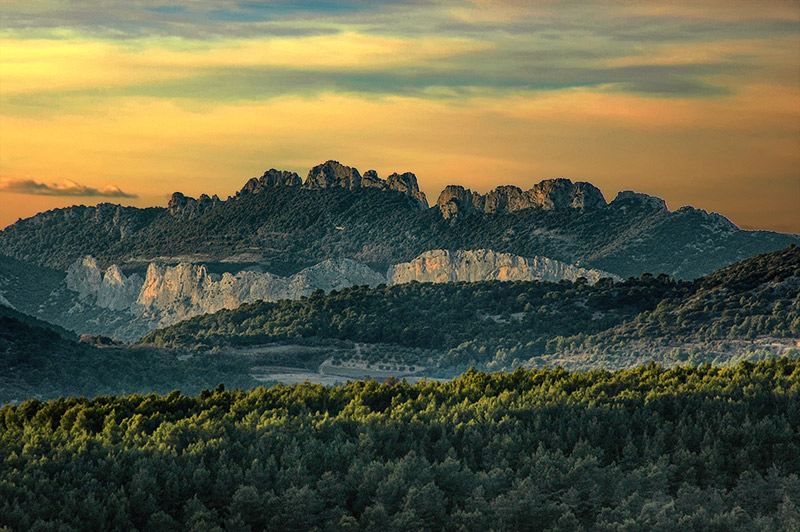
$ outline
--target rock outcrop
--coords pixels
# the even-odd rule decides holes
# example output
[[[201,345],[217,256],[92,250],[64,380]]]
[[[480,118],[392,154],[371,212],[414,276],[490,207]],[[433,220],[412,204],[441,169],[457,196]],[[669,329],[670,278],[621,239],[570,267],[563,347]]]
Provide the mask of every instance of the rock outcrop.
[[[428,204],[427,199],[424,193],[420,191],[415,173],[406,172],[402,174],[394,173],[387,178],[386,182],[388,190],[395,190],[404,194],[416,202],[421,209],[428,209]]]
[[[72,264],[68,269],[65,282],[68,289],[78,294],[79,298],[101,308],[113,310],[129,310],[136,300],[143,283],[142,278],[135,273],[128,277],[115,265],[111,266],[102,273],[95,259],[89,255]]]
[[[244,303],[260,300],[275,301],[282,299],[298,299],[320,289],[326,291],[357,285],[375,285],[385,282],[385,277],[366,266],[348,259],[328,260],[287,277],[247,270],[236,273],[210,274],[204,265],[182,263],[174,266],[155,263],[149,265],[143,285],[131,310],[142,321],[161,327],[197,315],[235,308]]]
[[[357,169],[342,165],[338,161],[330,160],[312,168],[309,172],[303,188],[312,189],[341,188],[355,189],[361,187],[362,178]]]
[[[622,210],[632,209],[653,212],[670,212],[664,199],[642,193],[638,193],[633,191],[620,191],[609,205],[612,208]]]
[[[426,282],[471,282],[492,280],[509,281],[518,281],[539,280],[556,282],[562,280],[573,280],[582,277],[593,283],[604,277],[620,280],[617,276],[598,270],[586,269],[544,257],[534,257],[528,258],[506,253],[499,253],[489,250],[450,251],[446,250],[431,250],[420,255],[411,261],[391,266],[386,274],[389,284],[399,284],[413,281]]]
[[[449,219],[460,215],[463,216],[469,215],[477,211],[482,213],[484,210],[485,198],[481,195],[459,185],[448,185],[440,194],[436,206],[441,212],[444,218]]]
[[[343,188],[351,189],[364,188],[376,188],[380,190],[391,190],[399,192],[407,196],[419,209],[428,209],[428,204],[425,194],[419,190],[419,186],[415,174],[408,172],[401,174],[393,173],[385,180],[381,179],[375,170],[368,170],[362,177],[357,169],[342,165],[337,161],[330,160],[311,169],[303,186],[307,189]]]
[[[598,209],[606,206],[606,202],[600,190],[586,182],[573,182],[567,179],[553,179],[543,181],[526,191],[514,186],[500,186],[484,195],[478,193],[457,185],[449,185],[442,191],[436,203],[444,218],[469,215],[476,212],[487,213],[508,213],[530,208],[549,210],[571,209],[584,210]]]
[[[204,193],[197,199],[186,196],[179,192],[174,192],[168,203],[168,212],[174,216],[186,219],[191,219],[196,218],[205,214],[222,203],[221,199],[216,195],[210,197]]]
[[[90,295],[96,295],[102,283],[102,274],[95,259],[91,256],[86,256],[74,262],[67,270],[66,282],[67,288],[77,293],[83,297],[87,297]]]
[[[273,168],[267,171],[259,178],[254,177],[247,181],[243,188],[236,194],[239,196],[249,194],[255,194],[271,188],[290,186],[294,187],[298,187],[302,185],[302,180],[296,172],[280,171]]]

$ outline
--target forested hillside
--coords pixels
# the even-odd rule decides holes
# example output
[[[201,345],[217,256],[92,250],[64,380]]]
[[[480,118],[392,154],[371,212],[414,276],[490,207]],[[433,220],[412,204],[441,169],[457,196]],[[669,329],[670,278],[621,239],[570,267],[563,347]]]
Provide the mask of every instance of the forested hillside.
[[[475,212],[448,218],[436,207],[426,209],[400,191],[375,188],[314,188],[276,184],[251,190],[247,186],[225,202],[205,196],[198,201],[176,193],[169,208],[138,209],[102,203],[95,207],[76,206],[47,212],[19,221],[0,232],[0,250],[14,257],[62,270],[84,255],[94,255],[104,267],[113,264],[132,267],[157,258],[193,257],[203,261],[258,262],[271,272],[284,275],[327,259],[349,258],[384,269],[389,265],[407,261],[431,249],[488,249],[527,257],[540,256],[607,271],[623,277],[664,273],[689,280],[741,259],[800,242],[800,236],[760,231],[742,231],[721,215],[687,207],[670,212],[663,201],[641,194],[627,193],[607,204],[598,189],[599,203],[581,207],[525,208],[517,211]]]
[[[178,359],[179,353],[147,347],[100,347],[91,344],[104,344],[101,338],[88,339],[93,343],[78,342],[69,332],[7,308],[0,305],[0,404],[12,401],[22,401],[30,397],[55,398],[62,396],[92,396],[111,393],[148,393],[154,391],[165,393],[180,387],[188,393],[197,393],[220,382],[227,382],[230,386],[251,387],[258,384],[250,375],[251,360],[221,355],[197,355],[186,360]]]
[[[0,407],[0,525],[12,530],[219,530],[510,531],[747,530],[763,532],[798,529],[800,490],[800,362],[782,359],[724,369],[708,366],[665,370],[652,364],[632,371],[572,373],[559,369],[488,375],[472,371],[448,383],[355,382],[339,388],[308,384],[241,391],[212,390],[191,398],[178,394],[63,399]]]
[[[261,302],[188,320],[146,336],[141,342],[158,346],[206,349],[215,346],[242,346],[304,338],[349,340],[354,342],[381,343],[446,351],[439,364],[445,367],[463,367],[494,362],[508,369],[523,363],[547,362],[547,356],[556,355],[568,363],[571,354],[582,353],[592,357],[586,364],[625,366],[660,356],[674,346],[723,340],[752,340],[760,337],[793,338],[800,336],[800,248],[793,246],[780,251],[756,257],[694,282],[676,281],[666,276],[644,276],[617,284],[606,278],[592,286],[587,283],[505,282],[432,284],[420,283],[377,288],[357,287],[325,295],[320,292],[299,301]],[[687,354],[678,350],[665,363],[686,361]],[[631,354],[633,347],[642,353]]]

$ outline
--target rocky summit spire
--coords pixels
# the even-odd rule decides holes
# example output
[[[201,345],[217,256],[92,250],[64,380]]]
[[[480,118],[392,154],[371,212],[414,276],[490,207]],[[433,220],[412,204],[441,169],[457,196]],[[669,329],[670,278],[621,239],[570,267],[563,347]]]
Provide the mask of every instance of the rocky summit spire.
[[[260,178],[253,177],[248,181],[237,195],[255,194],[267,189],[285,186],[302,186],[302,180],[296,172],[280,171],[273,168],[264,173]]]
[[[355,189],[361,187],[362,178],[357,169],[346,166],[334,160],[329,160],[312,168],[309,173],[303,186],[308,189],[343,188]]]
[[[168,204],[168,211],[174,216],[187,219],[191,219],[201,215],[207,212],[221,203],[221,201],[217,195],[210,197],[204,193],[197,199],[186,196],[179,192],[175,192],[171,197]]]
[[[568,179],[552,179],[543,181],[526,191],[514,186],[499,186],[485,195],[477,193],[458,185],[449,185],[442,191],[436,203],[444,218],[467,215],[475,212],[494,213],[508,213],[530,208],[546,210],[558,210],[570,208],[581,210],[591,210],[605,207],[607,205],[601,191],[588,182],[573,182]]]
[[[368,170],[362,177],[357,169],[343,165],[337,161],[330,160],[311,169],[303,186],[307,189],[346,188],[350,189],[365,188],[376,188],[380,190],[394,190],[402,193],[412,200],[414,204],[421,209],[428,209],[428,204],[425,194],[420,191],[415,174],[409,172],[392,174],[385,180],[381,179],[375,170]]]

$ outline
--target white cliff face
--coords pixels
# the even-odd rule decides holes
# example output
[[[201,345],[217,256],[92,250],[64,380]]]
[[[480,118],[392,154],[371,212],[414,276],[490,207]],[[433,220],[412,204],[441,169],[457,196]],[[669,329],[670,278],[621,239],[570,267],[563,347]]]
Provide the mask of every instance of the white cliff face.
[[[386,276],[391,285],[414,281],[425,282],[471,282],[492,280],[513,281],[539,280],[556,282],[564,279],[572,281],[580,277],[586,278],[591,284],[603,277],[619,278],[611,274],[597,270],[582,268],[544,257],[535,257],[527,258],[506,253],[499,253],[489,250],[450,251],[444,250],[432,250],[422,254],[410,262],[398,264],[390,267]]]
[[[102,308],[117,310],[129,309],[136,299],[142,284],[142,278],[134,273],[129,277],[125,276],[117,266],[113,265],[102,273],[93,257],[87,256],[72,264],[68,269],[66,279],[67,288],[77,293],[81,299],[87,300]]]
[[[101,285],[97,294],[97,305],[101,307],[116,310],[124,310],[130,308],[137,298],[143,282],[142,278],[135,273],[127,278],[116,265],[112,265],[104,273]]]
[[[102,283],[102,274],[94,258],[88,255],[83,258],[76,261],[68,268],[66,279],[67,288],[78,293],[83,298],[90,296],[95,296],[99,290]]]
[[[272,301],[283,299],[298,299],[320,289],[326,292],[355,285],[377,285],[386,281],[385,277],[366,266],[348,259],[325,261],[289,277],[281,277],[266,273],[243,271],[236,274],[226,273],[220,276],[209,274],[205,266],[181,263],[175,266],[169,266],[152,263],[149,267],[144,283],[132,311],[146,320],[155,322],[159,328],[199,314],[212,313],[222,309],[233,309],[245,303],[261,300]]]
[[[500,280],[505,281],[540,280],[550,281],[571,280],[582,277],[593,283],[602,277],[618,278],[602,271],[586,269],[543,257],[528,258],[485,250],[457,251],[433,250],[424,253],[411,261],[390,267],[386,276],[350,259],[327,260],[287,277],[254,271],[241,271],[237,273],[211,274],[204,265],[184,263],[173,265],[150,263],[144,280],[137,274],[126,276],[115,264],[102,273],[95,259],[87,256],[70,266],[66,279],[67,288],[74,293],[75,302],[63,319],[53,321],[81,333],[104,334],[128,341],[135,340],[156,328],[164,327],[194,316],[238,307],[242,304],[262,300],[298,299],[320,289],[327,292],[357,285],[399,284],[413,281],[426,282],[444,282]]]

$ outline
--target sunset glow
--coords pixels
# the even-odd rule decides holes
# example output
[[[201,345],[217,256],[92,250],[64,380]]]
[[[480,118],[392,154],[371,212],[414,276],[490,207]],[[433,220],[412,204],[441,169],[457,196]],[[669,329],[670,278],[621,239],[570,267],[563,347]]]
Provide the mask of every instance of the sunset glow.
[[[482,192],[506,183],[526,188],[546,178],[562,177],[593,182],[611,200],[618,190],[631,189],[663,197],[672,209],[688,204],[725,215],[742,227],[800,233],[800,3],[793,1],[748,2],[705,0],[675,7],[661,2],[341,2],[214,2],[202,0],[179,5],[108,0],[98,2],[4,1],[0,34],[0,228],[42,210],[79,203],[112,202],[138,206],[164,205],[170,193],[232,195],[251,177],[273,167],[304,173],[327,158],[384,176],[395,171],[414,171],[431,203],[445,185],[457,183]]]

